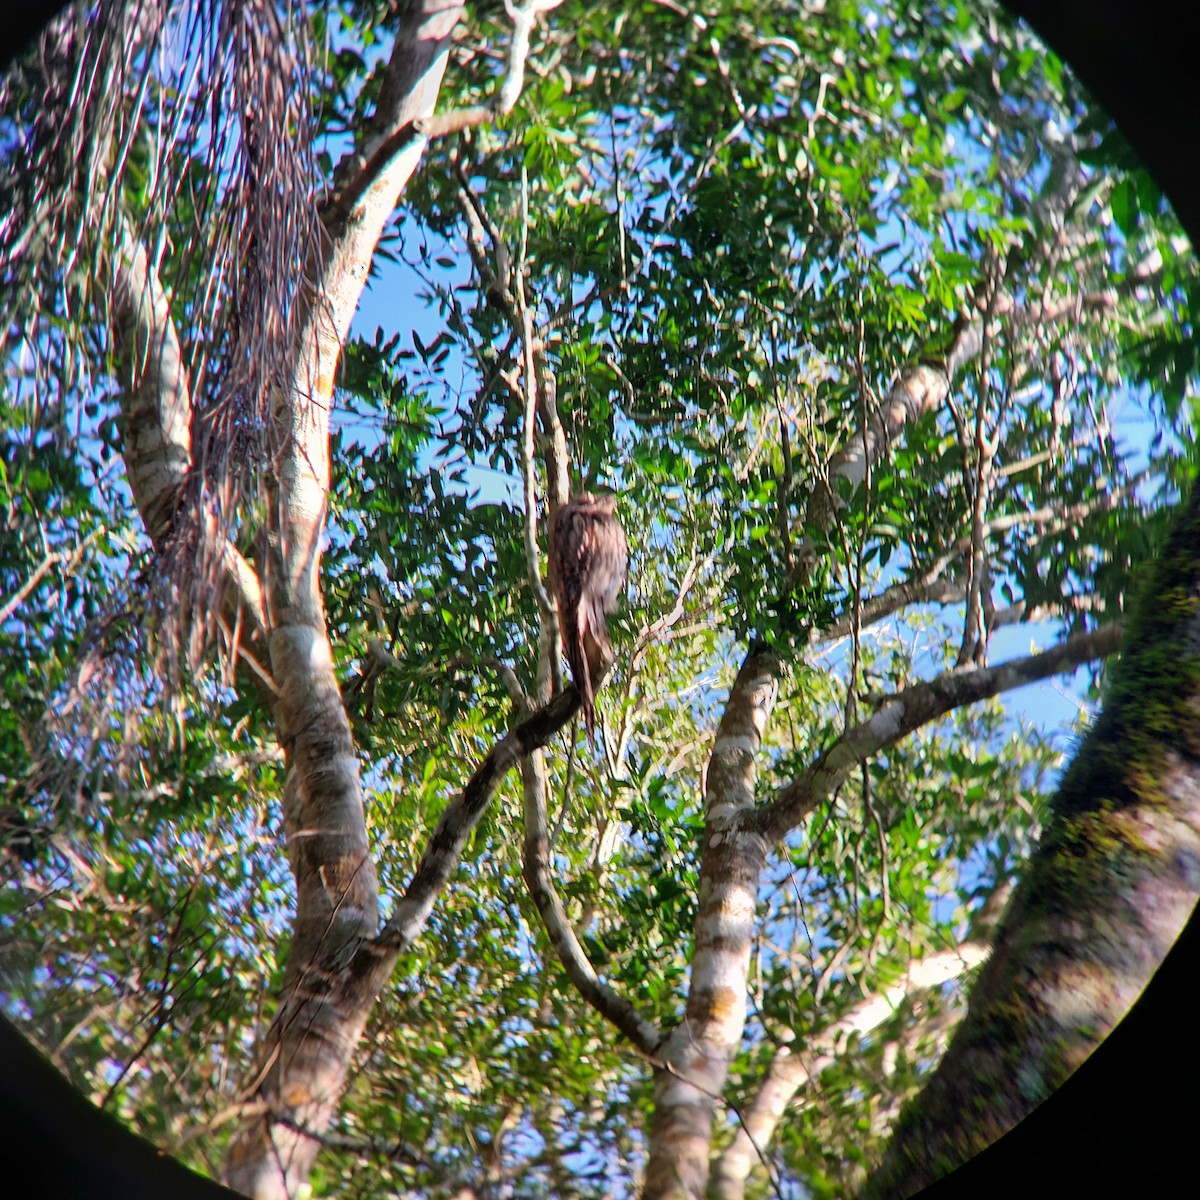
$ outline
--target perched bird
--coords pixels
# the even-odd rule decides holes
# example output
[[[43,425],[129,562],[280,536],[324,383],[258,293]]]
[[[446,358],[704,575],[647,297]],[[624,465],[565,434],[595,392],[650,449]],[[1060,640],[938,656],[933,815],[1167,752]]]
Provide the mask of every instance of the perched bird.
[[[628,558],[627,538],[615,514],[615,495],[578,494],[559,510],[550,529],[549,571],[558,606],[564,650],[581,699],[582,710],[589,739],[594,744],[594,696],[614,658],[607,630],[606,615],[615,611],[626,582]]]

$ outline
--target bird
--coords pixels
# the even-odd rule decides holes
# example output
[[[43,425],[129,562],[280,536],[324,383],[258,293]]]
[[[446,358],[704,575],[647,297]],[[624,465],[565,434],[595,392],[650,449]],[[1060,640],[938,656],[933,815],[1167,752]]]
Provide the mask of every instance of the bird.
[[[555,515],[550,528],[549,571],[559,613],[563,645],[579,695],[589,742],[594,745],[595,695],[614,659],[605,616],[615,612],[627,581],[628,549],[625,532],[616,516],[616,495],[575,494]]]

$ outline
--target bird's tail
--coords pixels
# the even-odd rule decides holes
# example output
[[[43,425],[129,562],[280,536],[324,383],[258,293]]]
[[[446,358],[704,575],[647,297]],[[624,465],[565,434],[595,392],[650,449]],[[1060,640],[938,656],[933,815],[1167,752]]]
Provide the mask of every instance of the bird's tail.
[[[594,746],[595,702],[595,691],[601,686],[612,661],[613,655],[601,598],[594,597],[582,606],[579,645],[583,661],[578,668],[572,663],[574,675],[580,686],[581,702],[590,744]]]
[[[581,708],[589,743],[594,747],[595,701],[595,694],[588,656],[581,639],[576,644],[570,647],[568,655],[572,673],[580,695]]]

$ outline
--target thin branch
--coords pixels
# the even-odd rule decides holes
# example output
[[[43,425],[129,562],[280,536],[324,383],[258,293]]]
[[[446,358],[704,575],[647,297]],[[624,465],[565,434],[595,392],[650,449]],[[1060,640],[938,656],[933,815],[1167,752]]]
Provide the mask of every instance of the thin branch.
[[[57,565],[63,562],[65,556],[60,551],[48,552],[28,579],[0,608],[0,624],[4,623],[25,602],[45,576]],[[66,560],[63,570],[63,574],[70,574],[79,564],[88,546],[106,531],[102,527],[92,530]]]
[[[829,478],[845,478],[854,486],[861,484],[868,462],[879,463],[906,425],[943,402],[958,372],[985,350],[986,334],[1000,316],[1017,326],[1041,322],[1049,324],[1080,317],[1084,312],[1107,312],[1117,303],[1113,290],[1070,296],[1049,306],[1043,303],[1027,307],[1017,306],[1008,294],[994,287],[973,316],[961,316],[955,325],[949,345],[939,357],[906,365],[895,378],[884,401],[861,428],[835,453],[828,465]],[[805,529],[827,529],[842,502],[834,487],[817,485],[809,497],[804,520]],[[801,571],[811,564],[815,554],[810,536],[802,538]]]
[[[702,573],[712,565],[713,558],[710,554],[699,559],[693,554],[676,590],[675,600],[670,610],[662,614],[653,622],[641,630],[635,638],[630,659],[639,659],[646,651],[650,645],[664,637],[687,613],[685,602],[687,596]]]
[[[981,963],[991,950],[986,944],[970,941],[956,948],[938,952],[910,964],[902,980],[854,1005],[846,1015],[806,1043],[802,1051],[783,1045],[777,1050],[733,1139],[714,1164],[712,1191],[719,1200],[742,1200],[746,1180],[756,1161],[765,1161],[762,1148],[769,1145],[782,1118],[798,1091],[838,1060],[840,1047],[852,1034],[866,1035],[887,1020],[908,995],[942,985]]]
[[[893,585],[862,603],[862,622],[864,626],[878,622],[912,604],[929,603],[949,604],[962,601],[967,593],[961,580],[944,578],[947,571],[972,547],[972,537],[964,536],[956,541],[931,564],[914,577]],[[1134,475],[1123,485],[1066,508],[1050,505],[1039,509],[994,517],[984,524],[984,538],[1018,527],[1036,527],[1044,537],[1076,526],[1085,518],[1111,510],[1150,477],[1150,470],[1145,470]],[[1045,605],[1026,611],[1021,603],[1001,615],[992,615],[993,626],[1057,615],[1057,606]],[[844,613],[819,631],[822,638],[830,640],[848,635],[852,625],[852,614]],[[1099,602],[1080,596],[1064,598],[1063,608],[1072,611],[1101,611]]]
[[[521,457],[524,505],[524,536],[527,571],[539,611],[538,699],[544,701],[551,693],[552,683],[556,683],[554,666],[558,659],[560,633],[555,606],[549,595],[542,576],[537,538],[537,469],[535,457],[539,378],[537,369],[535,333],[525,291],[524,280],[526,261],[528,222],[528,183],[526,173],[522,167],[521,210],[521,241],[517,264],[513,275],[515,312],[522,346],[522,391],[523,413]]]
[[[585,1001],[626,1036],[645,1055],[656,1055],[665,1035],[649,1020],[643,1017],[628,1000],[601,981],[579,942],[555,889],[549,863],[549,842],[547,823],[545,767],[542,754],[535,752],[522,760],[524,818],[525,822],[524,877],[551,943],[568,976]]]
[[[36,588],[40,582],[61,559],[61,555],[56,552],[50,552],[42,561],[22,586],[0,608],[0,624],[6,621],[25,601]]]

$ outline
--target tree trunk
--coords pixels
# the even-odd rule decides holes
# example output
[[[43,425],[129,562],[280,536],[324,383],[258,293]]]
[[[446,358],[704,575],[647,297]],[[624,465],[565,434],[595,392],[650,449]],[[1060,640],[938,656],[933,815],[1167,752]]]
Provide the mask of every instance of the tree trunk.
[[[956,948],[928,956],[911,964],[904,978],[892,986],[859,1002],[841,1019],[795,1050],[786,1045],[778,1047],[749,1105],[741,1110],[741,1120],[732,1140],[713,1165],[709,1193],[713,1200],[744,1200],[751,1171],[761,1163],[760,1151],[769,1146],[776,1130],[799,1091],[818,1079],[823,1071],[836,1063],[848,1038],[869,1034],[892,1015],[900,1003],[915,992],[938,986],[985,960],[990,948],[978,942],[968,942]]]
[[[713,1117],[744,1029],[748,971],[756,911],[758,882],[771,844],[759,832],[737,828],[740,815],[754,808],[755,761],[776,696],[780,663],[770,649],[752,647],[735,681],[713,745],[705,788],[706,826],[689,996],[684,1019],[659,1053],[662,1064],[655,1073],[654,1106],[644,1193],[645,1200],[694,1200],[705,1195],[708,1180]]]
[[[906,1197],[948,1172],[1007,1132],[1069,1076],[1125,1015],[1181,931],[1200,896],[1200,488],[1196,488],[1173,530],[1128,632],[1125,656],[1115,667],[1102,714],[1063,779],[1044,838],[1001,925],[994,952],[971,995],[969,1011],[935,1074],[901,1119],[883,1161],[862,1194],[871,1197]]]
[[[297,907],[280,1005],[260,1048],[247,1092],[256,1114],[230,1145],[225,1174],[231,1186],[263,1200],[292,1198],[304,1184],[345,1085],[351,1058],[393,955],[376,957],[377,970],[362,972],[358,950],[378,933],[378,885],[367,839],[358,759],[335,671],[320,589],[320,565],[330,483],[329,422],[337,364],[379,238],[426,144],[412,124],[432,114],[461,5],[450,0],[426,0],[409,11],[399,31],[363,155],[350,157],[339,170],[339,191],[324,213],[325,232],[289,376],[275,402],[276,479],[271,516],[277,535],[270,562],[267,621],[271,671],[276,685],[275,719],[289,769],[284,799],[285,832],[297,889]]]

